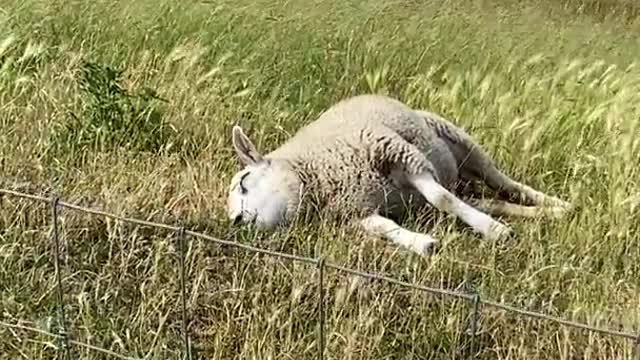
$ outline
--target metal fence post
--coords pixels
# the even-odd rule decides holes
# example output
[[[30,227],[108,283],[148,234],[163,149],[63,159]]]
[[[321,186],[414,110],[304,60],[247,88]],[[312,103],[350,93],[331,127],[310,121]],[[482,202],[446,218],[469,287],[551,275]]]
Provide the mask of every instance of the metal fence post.
[[[319,332],[318,345],[319,359],[322,360],[324,359],[325,344],[325,337],[324,320],[325,316],[324,311],[324,273],[325,263],[324,258],[320,257],[317,261],[318,271],[319,276],[318,295],[319,295],[318,300]]]
[[[68,333],[66,327],[66,321],[63,291],[61,276],[60,261],[60,243],[58,233],[58,208],[59,198],[55,197],[51,202],[52,220],[52,234],[54,250],[54,260],[58,308],[58,320],[60,329],[57,331],[62,338],[63,342],[63,346],[67,360],[71,360],[71,350],[69,343]]]
[[[185,231],[184,227],[180,227],[180,228],[177,232],[177,238],[179,250],[179,263],[180,270],[179,274],[180,278],[179,281],[181,294],[182,320],[182,329],[184,344],[188,360],[191,360],[192,358],[189,336],[187,326],[186,295],[185,272],[185,264],[186,252],[185,241],[186,243],[185,235]]]
[[[472,309],[470,329],[471,334],[469,350],[469,354],[468,359],[475,359],[475,340],[477,328],[477,324],[479,316],[479,311],[480,297],[477,293],[472,296]]]

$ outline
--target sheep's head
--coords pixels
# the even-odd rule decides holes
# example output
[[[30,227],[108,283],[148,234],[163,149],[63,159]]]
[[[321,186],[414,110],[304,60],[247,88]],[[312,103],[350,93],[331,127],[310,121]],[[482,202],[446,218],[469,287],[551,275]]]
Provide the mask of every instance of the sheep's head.
[[[298,206],[300,181],[296,175],[291,169],[286,161],[277,159],[268,159],[258,152],[253,144],[239,126],[233,126],[232,141],[238,160],[245,167],[233,176],[229,188],[227,203],[227,212],[230,220],[234,223],[253,223],[261,228],[270,228],[283,223],[291,217],[296,210]]]

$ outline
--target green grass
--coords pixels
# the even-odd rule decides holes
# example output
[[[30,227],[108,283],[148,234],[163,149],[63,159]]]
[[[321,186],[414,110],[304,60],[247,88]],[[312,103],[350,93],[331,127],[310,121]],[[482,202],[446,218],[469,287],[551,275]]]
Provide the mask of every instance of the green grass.
[[[56,192],[62,199],[124,215],[177,224],[215,236],[305,256],[323,256],[333,262],[427,286],[476,290],[484,298],[600,326],[640,333],[640,247],[639,243],[640,81],[637,5],[630,1],[385,1],[176,1],[164,0],[114,1],[7,0],[0,5],[0,187],[39,193]],[[237,167],[230,141],[231,125],[239,123],[266,153],[338,99],[366,92],[389,94],[413,106],[435,111],[465,127],[512,177],[578,205],[576,213],[561,221],[508,219],[518,236],[507,244],[491,243],[476,236],[449,216],[438,216],[435,229],[415,220],[406,226],[430,232],[444,244],[440,252],[427,260],[355,230],[328,223],[302,225],[272,234],[231,229],[224,219],[225,187]],[[60,223],[67,318],[74,338],[133,357],[177,358],[182,350],[178,255],[173,234],[62,210]],[[198,359],[304,359],[316,357],[316,269],[192,240],[187,257],[189,329]],[[326,271],[327,359],[457,359],[468,350],[468,338],[463,331],[469,309],[468,304]],[[7,322],[28,321],[33,326],[54,331],[56,299],[48,207],[4,196],[0,200],[0,319]],[[476,346],[478,359],[629,359],[630,342],[483,309]],[[0,328],[0,359],[48,359],[56,356],[56,343],[40,335]],[[98,354],[74,347],[76,358],[102,358]]]

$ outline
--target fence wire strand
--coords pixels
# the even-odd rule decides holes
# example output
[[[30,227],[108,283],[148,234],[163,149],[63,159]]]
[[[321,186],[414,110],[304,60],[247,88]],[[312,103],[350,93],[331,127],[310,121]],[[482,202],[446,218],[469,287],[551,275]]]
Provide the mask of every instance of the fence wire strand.
[[[481,303],[486,306],[505,311],[521,315],[521,316],[549,321],[569,327],[575,328],[610,336],[624,338],[634,340],[638,335],[625,332],[591,326],[587,324],[576,322],[532,311],[522,309],[512,306],[488,300],[482,300]]]
[[[135,358],[119,354],[107,349],[101,348],[93,345],[70,339],[69,342],[72,345],[82,347],[112,356],[115,358],[126,360],[143,360],[139,358]],[[7,328],[16,329],[27,331],[40,334],[46,336],[57,339],[61,339],[64,337],[62,335],[53,333],[40,329],[18,324],[11,324],[0,320],[0,326]]]
[[[315,265],[318,267],[320,282],[318,289],[319,295],[319,358],[323,360],[325,348],[324,309],[324,294],[323,273],[325,268],[331,268],[340,272],[374,280],[378,280],[435,295],[465,300],[471,302],[473,309],[471,328],[471,352],[475,351],[475,335],[479,312],[478,307],[481,305],[519,315],[525,317],[548,321],[568,327],[620,338],[631,340],[635,359],[640,360],[640,335],[626,332],[596,327],[583,323],[567,320],[561,318],[519,308],[489,300],[482,299],[476,294],[470,294],[439,288],[434,288],[413,284],[382,275],[364,272],[342,266],[326,261],[322,258],[311,258],[259,248],[231,241],[219,239],[214,237],[182,228],[177,226],[126,217],[69,203],[46,197],[4,189],[0,189],[0,195],[5,195],[42,202],[57,204],[54,208],[62,207],[88,214],[105,217],[136,225],[169,230],[179,234],[180,247],[184,246],[185,235],[221,245],[242,249],[247,251]],[[69,339],[65,329],[62,335],[20,325],[11,324],[0,321],[0,326],[15,328],[36,332],[56,338],[67,338],[69,343],[105,353],[121,359],[131,360],[135,358],[120,355],[111,351]],[[183,332],[188,358],[191,359],[191,354],[188,335],[186,331],[186,308],[185,299],[186,293],[184,281],[184,252],[181,248],[181,278],[180,283],[183,302]],[[57,221],[57,215],[54,214],[54,220]],[[57,241],[57,235],[53,238]]]

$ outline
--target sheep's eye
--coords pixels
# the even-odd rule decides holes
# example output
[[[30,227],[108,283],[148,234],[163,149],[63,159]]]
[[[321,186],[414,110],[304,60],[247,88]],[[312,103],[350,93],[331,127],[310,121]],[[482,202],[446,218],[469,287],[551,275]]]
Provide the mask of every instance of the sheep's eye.
[[[246,194],[248,191],[244,185],[243,182],[245,178],[249,175],[249,173],[245,173],[241,178],[239,182],[239,186],[240,188],[241,194]]]

